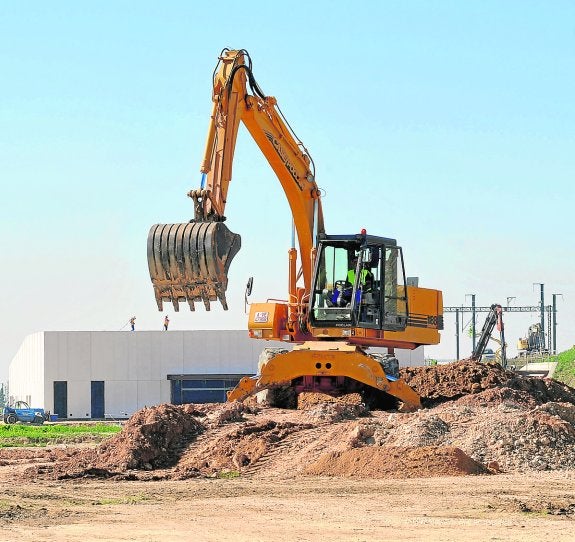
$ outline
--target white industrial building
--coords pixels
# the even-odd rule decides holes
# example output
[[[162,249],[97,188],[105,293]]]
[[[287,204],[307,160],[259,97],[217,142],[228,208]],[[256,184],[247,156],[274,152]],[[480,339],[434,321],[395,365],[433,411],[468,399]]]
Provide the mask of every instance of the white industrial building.
[[[9,366],[9,401],[24,400],[34,407],[42,407],[64,419],[126,418],[141,408],[167,402],[174,404],[224,401],[227,390],[233,388],[242,376],[256,374],[259,355],[265,347],[289,347],[288,344],[250,339],[245,330],[211,331],[143,331],[129,332],[107,331],[46,331],[28,335]],[[395,350],[401,366],[415,366],[424,364],[423,346],[414,351]]]

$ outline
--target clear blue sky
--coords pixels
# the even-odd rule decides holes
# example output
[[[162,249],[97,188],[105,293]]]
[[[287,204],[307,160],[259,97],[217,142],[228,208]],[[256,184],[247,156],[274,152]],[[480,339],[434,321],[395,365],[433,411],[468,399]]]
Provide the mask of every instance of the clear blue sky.
[[[0,214],[2,225],[0,280],[0,382],[7,379],[7,366],[27,334],[42,330],[118,330],[135,314],[138,329],[161,329],[163,315],[157,312],[147,269],[146,236],[152,223],[187,221],[193,212],[185,192],[199,184],[199,169],[211,104],[211,74],[222,47],[246,48],[253,58],[255,75],[264,92],[275,96],[287,118],[316,161],[318,183],[325,189],[324,210],[329,233],[367,232],[397,238],[404,250],[408,275],[420,276],[420,285],[443,290],[446,305],[466,304],[465,294],[476,293],[478,304],[505,303],[509,295],[517,305],[536,305],[540,296],[533,282],[545,283],[546,303],[559,292],[558,340],[561,350],[575,343],[575,268],[573,211],[575,200],[575,3],[568,1],[444,1],[381,1],[365,2],[320,1],[283,3],[102,1],[96,2],[2,2],[0,9]],[[232,309],[174,313],[168,310],[174,329],[244,328],[243,289],[248,276],[255,276],[254,299],[286,297],[290,215],[278,182],[244,128],[238,142],[228,209],[228,226],[243,236],[243,248],[231,267],[228,299]],[[507,317],[507,338],[511,349],[538,315]],[[425,350],[430,357],[454,356],[454,320],[448,315],[442,345]],[[461,350],[468,354],[470,339],[464,339]]]

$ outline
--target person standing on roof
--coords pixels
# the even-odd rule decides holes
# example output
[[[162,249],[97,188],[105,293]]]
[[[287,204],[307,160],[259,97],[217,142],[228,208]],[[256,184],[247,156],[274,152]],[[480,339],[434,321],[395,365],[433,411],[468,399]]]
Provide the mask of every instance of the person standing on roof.
[[[131,326],[131,331],[134,331],[135,329],[135,322],[136,318],[134,315],[129,321],[129,322]]]
[[[167,331],[168,329],[169,323],[169,319],[167,315],[166,315],[164,319],[164,325],[163,323],[164,329],[164,331]]]

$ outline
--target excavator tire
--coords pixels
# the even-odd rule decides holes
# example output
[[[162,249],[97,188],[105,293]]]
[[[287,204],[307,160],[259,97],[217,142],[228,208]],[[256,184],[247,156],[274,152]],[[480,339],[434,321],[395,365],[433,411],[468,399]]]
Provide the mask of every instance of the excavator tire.
[[[295,390],[289,386],[283,386],[266,389],[256,393],[256,401],[261,404],[264,403],[271,407],[288,408],[295,408],[297,405],[297,396]],[[265,348],[259,356],[258,365],[258,373],[261,374],[262,367],[278,355],[289,352],[289,350],[282,348]]]
[[[222,222],[190,222],[177,224],[157,224],[151,227],[148,235],[147,248],[148,266],[158,308],[162,312],[164,301],[172,302],[175,312],[179,311],[179,302],[188,302],[191,311],[195,310],[194,302],[203,302],[206,310],[210,311],[210,302],[219,300],[226,311],[228,307],[225,293],[227,288],[228,278],[227,273],[232,260],[241,247],[241,236],[230,231]]]
[[[395,378],[399,378],[399,361],[391,354],[387,354],[371,353],[367,354],[381,365],[383,370],[386,375]]]

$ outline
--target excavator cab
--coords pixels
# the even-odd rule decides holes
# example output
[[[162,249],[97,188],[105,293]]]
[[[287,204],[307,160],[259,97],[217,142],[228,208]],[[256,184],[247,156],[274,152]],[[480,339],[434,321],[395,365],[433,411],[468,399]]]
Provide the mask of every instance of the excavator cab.
[[[319,240],[310,310],[310,326],[315,327],[350,327],[369,328],[390,331],[402,331],[406,328],[408,316],[408,304],[402,252],[393,239],[361,235],[359,236],[324,236]]]

